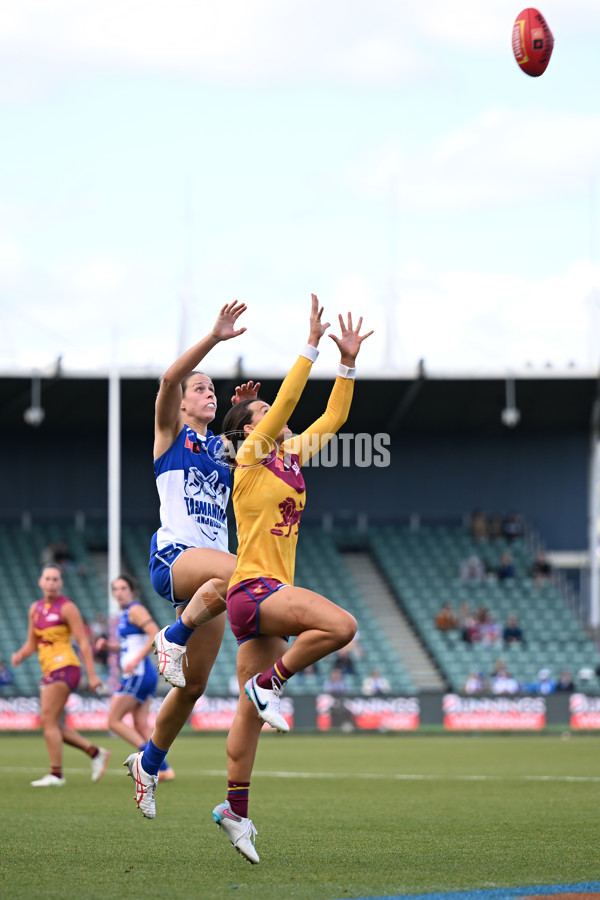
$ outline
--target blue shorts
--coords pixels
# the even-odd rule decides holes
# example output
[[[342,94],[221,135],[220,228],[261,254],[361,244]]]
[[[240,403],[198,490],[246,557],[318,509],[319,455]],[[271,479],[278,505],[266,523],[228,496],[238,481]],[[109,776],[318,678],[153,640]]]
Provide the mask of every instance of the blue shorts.
[[[156,535],[154,533],[151,543],[151,553],[149,563],[150,580],[154,589],[160,596],[172,603],[174,607],[182,606],[188,602],[190,598],[175,598],[174,593],[171,567],[182,553],[189,548],[182,545],[171,544],[158,551]]]
[[[158,672],[147,659],[144,671],[141,675],[124,676],[116,692],[119,695],[130,695],[136,699],[140,704],[154,695],[158,680]]]

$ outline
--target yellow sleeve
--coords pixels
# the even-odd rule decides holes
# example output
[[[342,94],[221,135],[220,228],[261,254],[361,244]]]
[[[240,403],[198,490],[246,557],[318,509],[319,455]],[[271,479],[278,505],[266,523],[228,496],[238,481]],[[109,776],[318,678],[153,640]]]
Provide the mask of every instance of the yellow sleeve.
[[[280,433],[296,406],[308,379],[312,366],[312,362],[304,356],[300,356],[282,383],[272,406],[255,428],[248,436],[240,448],[236,456],[236,462],[241,466],[250,466],[258,462],[269,454],[274,448],[275,439]]]
[[[287,440],[283,446],[284,452],[298,455],[300,467],[323,448],[342,426],[346,422],[352,401],[354,385],[354,379],[337,376],[324,414],[301,434]]]

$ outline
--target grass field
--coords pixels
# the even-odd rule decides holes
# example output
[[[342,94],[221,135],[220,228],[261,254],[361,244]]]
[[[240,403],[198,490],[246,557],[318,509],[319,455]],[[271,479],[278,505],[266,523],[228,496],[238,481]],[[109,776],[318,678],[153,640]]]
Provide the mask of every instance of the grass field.
[[[120,765],[130,751],[124,742],[101,735],[100,742],[114,754],[102,782],[91,784],[88,758],[69,747],[65,751],[66,787],[58,789],[32,789],[28,781],[47,772],[45,749],[41,736],[0,736],[0,782],[3,790],[0,859],[0,895],[7,900],[22,898],[116,898],[242,898],[250,900],[318,900],[528,885],[578,883],[598,879],[600,836],[600,738],[548,736],[287,736],[264,735],[252,784],[250,814],[258,831],[256,846],[262,863],[253,867],[237,854],[212,820],[211,809],[226,797],[224,736],[188,736],[180,738],[169,756],[178,778],[157,789],[157,818],[147,821],[135,807],[132,783]]]

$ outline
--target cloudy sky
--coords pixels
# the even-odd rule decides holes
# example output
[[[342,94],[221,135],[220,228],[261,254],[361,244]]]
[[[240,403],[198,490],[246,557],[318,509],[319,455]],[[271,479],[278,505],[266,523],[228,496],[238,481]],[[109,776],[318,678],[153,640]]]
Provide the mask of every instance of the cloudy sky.
[[[520,6],[506,0],[230,0],[217,3],[200,0],[24,0],[6,6],[0,21],[0,371],[50,371],[59,355],[65,371],[104,372],[115,361],[122,369],[161,372],[181,349],[207,333],[221,304],[237,298],[247,301],[246,335],[216,349],[205,369],[215,375],[229,371],[242,356],[247,374],[285,371],[305,337],[311,290],[318,294],[330,318],[350,308],[377,332],[363,348],[361,363],[365,372],[413,372],[420,358],[432,373],[597,368],[600,355],[600,4],[594,0],[542,0],[556,43],[549,67],[541,79],[525,76],[511,54],[511,30]],[[324,374],[336,365],[336,347],[328,341],[319,364]]]

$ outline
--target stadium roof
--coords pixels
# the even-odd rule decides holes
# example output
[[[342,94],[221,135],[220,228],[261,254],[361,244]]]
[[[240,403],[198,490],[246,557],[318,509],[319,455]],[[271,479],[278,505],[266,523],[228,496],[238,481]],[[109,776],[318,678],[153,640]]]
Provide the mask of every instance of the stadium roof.
[[[507,377],[440,376],[431,376],[421,369],[414,377],[361,378],[357,383],[354,404],[345,430],[397,434],[430,434],[443,433],[500,435],[508,431],[500,416],[507,403]],[[108,379],[104,377],[78,377],[44,378],[41,382],[41,404],[46,415],[37,430],[25,423],[23,413],[31,405],[32,381],[29,376],[0,377],[0,408],[4,430],[29,432],[73,431],[78,428],[105,431],[108,412]],[[520,419],[513,431],[527,433],[589,431],[595,402],[600,396],[600,378],[596,375],[566,374],[514,374],[515,404],[520,413]],[[123,376],[121,399],[124,430],[152,430],[157,381],[155,377]],[[309,381],[292,423],[295,430],[301,430],[323,411],[333,380],[313,376]],[[214,379],[220,410],[225,410],[238,379],[231,377]],[[261,396],[271,403],[281,382],[281,378],[262,378]]]

